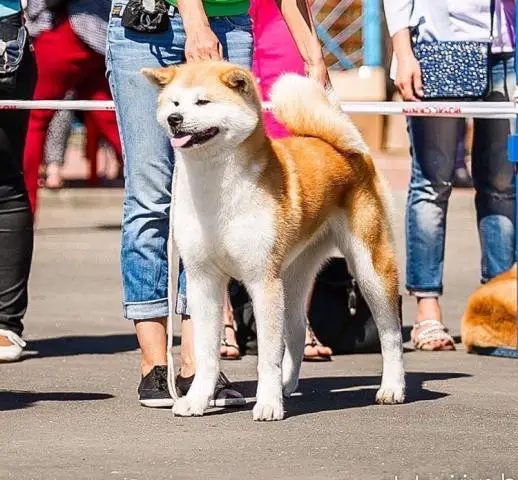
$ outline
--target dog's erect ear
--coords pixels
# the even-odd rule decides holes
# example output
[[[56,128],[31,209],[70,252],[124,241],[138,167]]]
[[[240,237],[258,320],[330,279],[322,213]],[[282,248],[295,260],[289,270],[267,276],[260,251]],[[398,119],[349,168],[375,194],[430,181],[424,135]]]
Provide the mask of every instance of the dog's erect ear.
[[[250,95],[253,90],[253,81],[251,77],[250,73],[243,69],[235,67],[229,70],[222,75],[221,79],[224,84],[244,95]]]
[[[173,79],[176,73],[176,67],[161,67],[159,68],[145,68],[141,69],[141,73],[145,75],[150,82],[157,86],[161,88],[165,86],[170,83]]]

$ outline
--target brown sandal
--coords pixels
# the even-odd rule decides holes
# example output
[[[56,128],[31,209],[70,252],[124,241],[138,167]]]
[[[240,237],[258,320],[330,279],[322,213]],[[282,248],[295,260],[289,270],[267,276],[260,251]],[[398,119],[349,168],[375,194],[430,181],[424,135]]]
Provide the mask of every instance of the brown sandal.
[[[321,362],[330,361],[333,359],[331,358],[332,352],[329,347],[325,347],[317,338],[311,328],[308,327],[309,332],[311,341],[305,344],[303,361],[316,362]],[[328,349],[330,353],[318,353],[318,347],[324,348]],[[307,349],[310,347],[316,350],[316,354],[307,353]]]
[[[228,342],[226,335],[222,340],[221,345],[220,354],[220,358],[224,360],[237,360],[241,359],[240,349],[239,349],[238,345],[234,344]],[[224,328],[228,328],[234,331],[235,335],[235,328],[231,325],[225,325]],[[229,348],[231,352],[233,352],[229,355]],[[226,348],[225,352],[224,353],[223,348]]]

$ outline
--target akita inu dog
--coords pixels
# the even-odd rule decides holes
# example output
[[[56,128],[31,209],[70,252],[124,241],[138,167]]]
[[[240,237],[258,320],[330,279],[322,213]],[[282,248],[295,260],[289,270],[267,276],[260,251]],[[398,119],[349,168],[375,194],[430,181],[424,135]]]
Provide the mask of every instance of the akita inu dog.
[[[403,403],[405,386],[400,325],[398,315],[398,274],[390,218],[388,196],[381,177],[358,131],[340,109],[330,102],[324,88],[311,79],[294,75],[284,75],[274,86],[271,97],[274,114],[293,133],[292,137],[271,141],[265,135],[261,118],[261,104],[255,80],[250,72],[226,62],[202,62],[173,67],[144,70],[144,74],[160,88],[157,118],[166,130],[176,154],[171,211],[174,239],[186,269],[190,310],[193,318],[196,375],[188,394],[175,402],[173,413],[180,416],[202,415],[207,407],[219,373],[219,352],[225,291],[231,277],[242,281],[252,298],[256,318],[259,351],[257,401],[253,411],[254,420],[279,420],[284,417],[283,400],[296,389],[303,355],[306,321],[305,302],[318,271],[336,248],[344,255],[375,318],[382,346],[383,372],[381,386],[375,398],[379,404]]]

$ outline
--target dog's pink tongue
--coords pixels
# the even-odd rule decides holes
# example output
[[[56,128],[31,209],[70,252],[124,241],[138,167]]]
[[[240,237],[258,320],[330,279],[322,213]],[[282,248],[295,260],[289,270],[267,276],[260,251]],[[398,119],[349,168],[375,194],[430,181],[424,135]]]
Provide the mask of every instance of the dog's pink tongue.
[[[193,137],[189,134],[181,137],[173,137],[171,140],[171,144],[173,148],[180,148],[190,141],[189,140]]]

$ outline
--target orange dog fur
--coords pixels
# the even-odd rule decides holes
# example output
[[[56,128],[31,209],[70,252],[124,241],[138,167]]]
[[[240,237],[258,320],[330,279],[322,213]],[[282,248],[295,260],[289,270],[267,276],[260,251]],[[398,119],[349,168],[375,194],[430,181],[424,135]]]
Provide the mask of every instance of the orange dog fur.
[[[486,284],[479,287],[470,297],[462,320],[461,329],[462,342],[469,352],[475,347],[518,347],[517,341],[518,335],[516,322],[517,310],[517,265],[515,264],[510,270],[494,278]]]

